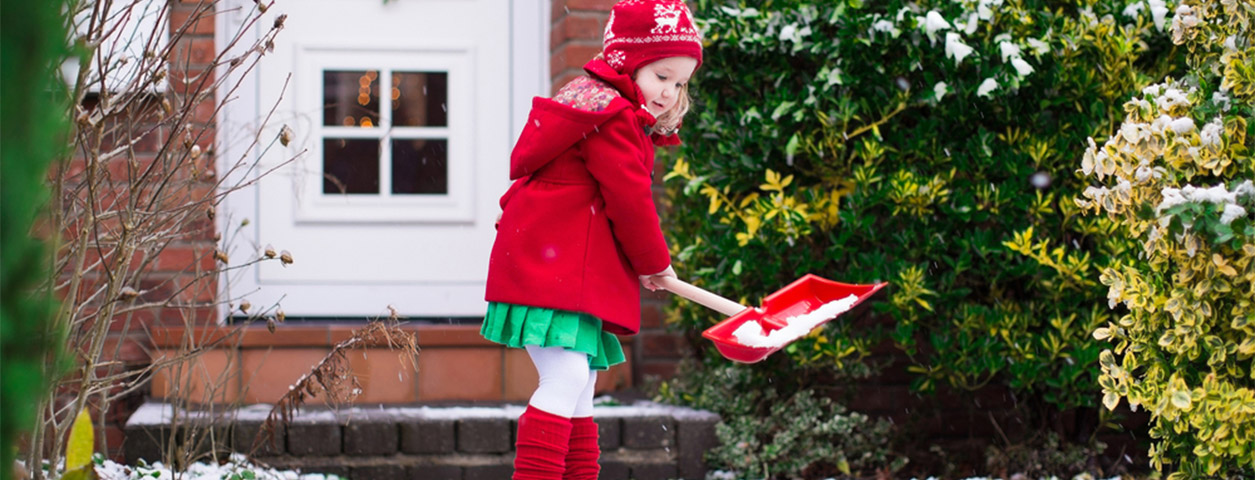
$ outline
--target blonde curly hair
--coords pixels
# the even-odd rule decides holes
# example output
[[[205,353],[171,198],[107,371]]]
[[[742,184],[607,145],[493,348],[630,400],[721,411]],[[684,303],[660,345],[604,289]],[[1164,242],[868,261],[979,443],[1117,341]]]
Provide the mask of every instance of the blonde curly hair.
[[[675,105],[657,118],[657,122],[653,128],[654,132],[665,136],[677,133],[681,124],[684,115],[689,111],[692,100],[689,94],[689,85],[686,81],[678,91]]]
[[[670,109],[657,118],[654,127],[652,128],[653,132],[665,136],[675,134],[678,132],[684,116],[688,113],[692,100],[689,94],[689,83],[684,83],[677,93],[676,104]],[[604,53],[599,53],[593,58],[597,60],[604,60]]]

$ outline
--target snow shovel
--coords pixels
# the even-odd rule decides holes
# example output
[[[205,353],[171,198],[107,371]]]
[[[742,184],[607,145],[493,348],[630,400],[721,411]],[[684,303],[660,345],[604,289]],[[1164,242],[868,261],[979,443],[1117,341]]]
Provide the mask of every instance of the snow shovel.
[[[675,278],[665,277],[657,279],[656,283],[673,293],[724,314],[727,318],[703,332],[703,337],[713,342],[721,355],[730,360],[742,363],[756,363],[865,300],[888,283],[864,284],[848,284],[828,280],[812,274],[807,274],[785,287],[765,297],[761,308],[751,308]]]

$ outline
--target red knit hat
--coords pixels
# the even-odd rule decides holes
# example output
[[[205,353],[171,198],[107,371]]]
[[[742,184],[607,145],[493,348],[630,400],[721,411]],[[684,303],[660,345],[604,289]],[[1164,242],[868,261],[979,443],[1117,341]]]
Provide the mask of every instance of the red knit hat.
[[[691,12],[681,0],[622,0],[613,6],[605,28],[603,43],[603,55],[606,62],[621,73],[631,75],[640,67],[667,57],[682,56],[694,58],[700,67],[702,56],[700,34],[693,24]]]

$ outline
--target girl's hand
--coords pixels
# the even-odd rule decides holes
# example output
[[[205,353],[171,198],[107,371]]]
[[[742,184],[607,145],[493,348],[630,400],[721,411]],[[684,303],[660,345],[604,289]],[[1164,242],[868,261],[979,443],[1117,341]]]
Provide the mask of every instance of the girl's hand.
[[[666,269],[658,273],[651,275],[644,275],[638,276],[643,287],[651,291],[656,291],[664,287],[662,287],[654,282],[654,279],[658,277],[669,277],[676,278],[677,276],[670,264]]]

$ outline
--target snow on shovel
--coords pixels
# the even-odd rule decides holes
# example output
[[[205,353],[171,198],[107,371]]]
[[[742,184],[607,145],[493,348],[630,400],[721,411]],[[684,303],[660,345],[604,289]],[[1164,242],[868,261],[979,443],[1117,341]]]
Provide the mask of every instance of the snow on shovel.
[[[703,332],[703,336],[714,343],[721,355],[730,360],[742,363],[756,363],[824,323],[847,311],[868,298],[888,284],[883,282],[869,285],[847,284],[828,280],[812,274],[807,274],[785,287],[765,297],[761,308],[751,308],[675,278],[665,277],[655,279],[656,283],[668,291],[724,314],[727,318]]]

